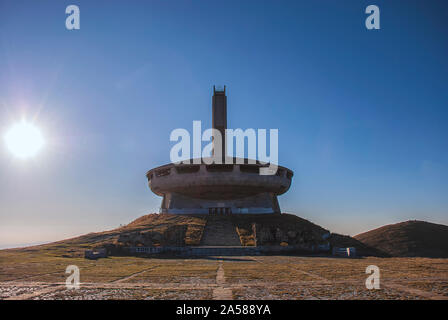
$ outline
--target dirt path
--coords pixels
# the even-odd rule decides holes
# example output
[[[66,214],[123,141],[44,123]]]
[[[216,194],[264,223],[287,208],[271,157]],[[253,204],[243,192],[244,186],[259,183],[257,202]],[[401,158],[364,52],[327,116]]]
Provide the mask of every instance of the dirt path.
[[[129,280],[142,274],[146,272],[155,268],[156,267],[152,267],[148,268],[138,272],[132,274],[121,278],[116,280],[112,281],[112,283],[124,283]]]
[[[308,276],[321,282],[321,283],[328,284],[329,284],[333,282],[321,276],[317,275],[313,273],[307,272],[296,267],[294,268],[297,272],[298,271],[303,274]],[[346,282],[345,280],[344,282]]]
[[[219,264],[216,277],[216,284],[219,286],[213,289],[213,299],[216,300],[231,300],[233,299],[231,287],[226,286],[226,282],[225,273],[222,260],[219,260]]]

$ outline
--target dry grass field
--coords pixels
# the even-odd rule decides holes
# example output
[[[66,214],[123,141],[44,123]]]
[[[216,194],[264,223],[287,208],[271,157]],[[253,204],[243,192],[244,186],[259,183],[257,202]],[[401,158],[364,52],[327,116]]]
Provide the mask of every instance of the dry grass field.
[[[190,258],[186,259],[176,257],[166,258],[112,257],[93,261],[75,257],[62,257],[46,251],[21,249],[0,251],[0,299],[448,299],[448,259],[410,258],[375,258],[371,257],[356,259],[321,257],[275,256],[213,257]],[[81,284],[79,289],[66,290],[65,283],[66,277],[65,270],[68,265],[75,265],[79,267]],[[364,270],[370,265],[377,265],[380,269],[380,289],[366,290],[365,282],[367,275]]]

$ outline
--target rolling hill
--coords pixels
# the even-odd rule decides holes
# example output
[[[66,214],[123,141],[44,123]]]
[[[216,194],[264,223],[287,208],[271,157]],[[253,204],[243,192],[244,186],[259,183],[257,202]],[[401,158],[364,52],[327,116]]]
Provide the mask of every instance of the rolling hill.
[[[203,215],[148,214],[137,219],[129,224],[113,230],[87,234],[77,237],[47,244],[17,249],[8,249],[24,252],[42,252],[47,254],[65,257],[82,257],[84,250],[105,247],[111,255],[120,255],[124,253],[123,248],[137,246],[198,246],[203,245],[201,241],[208,224],[214,220],[219,219],[228,224],[233,226],[235,234],[243,246],[266,246],[291,245],[300,247],[304,249],[327,243],[332,247],[355,247],[359,256],[400,257],[433,257],[437,258],[448,257],[448,226],[421,221],[408,221],[381,227],[352,237],[333,233],[309,221],[292,214],[272,215],[234,215],[215,217]]]
[[[381,251],[391,256],[402,257],[423,257],[444,258],[448,258],[448,226],[422,221],[413,220],[404,222],[388,225],[363,233],[356,235],[354,238],[366,245]]]
[[[166,246],[200,246],[204,231],[210,222],[229,224],[242,246],[266,245],[264,246],[289,245],[297,246],[307,250],[320,244],[328,242],[329,231],[309,221],[292,214],[272,215],[268,214],[252,215],[223,215],[219,216],[199,215],[147,214],[124,226],[112,230],[87,234],[77,237],[41,245],[9,250],[15,250],[33,252],[44,252],[65,257],[82,257],[85,249],[106,248],[109,254],[120,255],[124,253],[126,247],[145,246],[151,247]]]

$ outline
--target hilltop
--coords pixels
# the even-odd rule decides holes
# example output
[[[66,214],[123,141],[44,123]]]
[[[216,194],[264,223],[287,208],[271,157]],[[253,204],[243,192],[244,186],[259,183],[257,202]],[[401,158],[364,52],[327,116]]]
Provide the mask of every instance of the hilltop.
[[[167,246],[197,246],[202,245],[201,240],[208,223],[225,223],[229,225],[242,246],[275,246],[282,245],[299,247],[306,251],[321,244],[328,243],[330,235],[329,231],[309,221],[292,214],[272,214],[246,215],[242,214],[232,215],[186,215],[164,214],[149,214],[141,217],[124,226],[108,231],[92,233],[69,239],[42,245],[19,249],[23,251],[41,251],[65,257],[79,257],[83,255],[84,250],[104,247],[108,249],[109,254],[125,254],[125,247],[146,246],[150,247]]]
[[[388,225],[363,233],[356,235],[354,238],[366,245],[381,251],[391,256],[404,257],[425,257],[444,258],[448,257],[448,226],[422,221],[414,220]]]
[[[448,257],[448,226],[421,221],[408,221],[381,227],[352,237],[333,233],[326,229],[296,215],[284,213],[280,215],[275,214],[191,215],[161,214],[147,214],[122,227],[107,231],[92,233],[69,239],[47,244],[19,249],[10,249],[25,252],[41,252],[62,257],[82,257],[85,249],[106,248],[110,255],[119,255],[128,254],[125,248],[141,246],[149,247],[172,246],[176,247],[210,245],[205,240],[215,233],[215,238],[219,238],[226,242],[226,238],[229,233],[234,233],[233,242],[226,245],[235,245],[235,241],[239,242],[241,246],[293,246],[303,253],[310,252],[318,246],[328,244],[332,247],[355,247],[359,256],[396,257]],[[220,224],[229,226],[226,228],[215,228]],[[216,225],[207,232],[207,226]],[[220,231],[224,235],[217,235]]]

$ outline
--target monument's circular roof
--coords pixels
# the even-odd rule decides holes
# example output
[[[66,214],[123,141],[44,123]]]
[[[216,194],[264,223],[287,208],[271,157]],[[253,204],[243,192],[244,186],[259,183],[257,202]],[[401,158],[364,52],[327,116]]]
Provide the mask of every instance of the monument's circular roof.
[[[174,164],[173,163],[154,168],[148,171],[147,175],[149,186],[153,192],[161,196],[167,193],[178,193],[190,197],[208,199],[228,199],[244,197],[255,195],[261,193],[271,193],[275,195],[279,195],[284,193],[289,189],[293,173],[291,170],[281,166],[277,166],[277,170],[272,174],[268,175],[262,173],[270,166],[259,161],[240,158],[228,158],[227,163],[219,164],[212,164],[210,158],[204,159],[191,159],[190,163]]]

